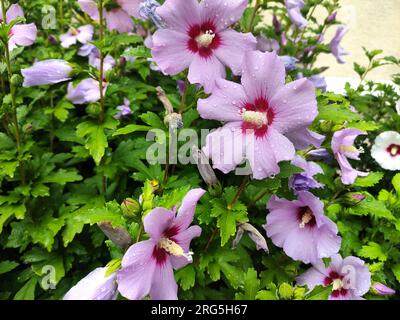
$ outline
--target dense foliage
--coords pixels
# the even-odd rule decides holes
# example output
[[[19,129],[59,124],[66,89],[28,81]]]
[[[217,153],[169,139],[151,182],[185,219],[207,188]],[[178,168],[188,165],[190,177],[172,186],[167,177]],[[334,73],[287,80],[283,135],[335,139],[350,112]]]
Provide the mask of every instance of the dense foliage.
[[[174,272],[180,299],[327,299],[332,290],[332,283],[310,289],[295,280],[312,266],[290,257],[267,236],[263,226],[270,211],[266,208],[273,196],[290,200],[297,199],[296,193],[289,186],[292,178],[304,171],[289,160],[279,162],[279,173],[256,180],[251,174],[243,175],[213,171],[206,165],[184,164],[171,158],[167,150],[165,163],[149,162],[148,151],[156,142],[145,137],[148,131],[165,132],[165,139],[158,137],[156,148],[170,147],[174,142],[190,151],[190,135],[174,141],[172,135],[191,128],[200,138],[202,129],[219,129],[220,123],[200,116],[198,110],[199,99],[207,99],[212,92],[188,81],[188,72],[161,72],[151,49],[150,37],[157,29],[158,17],[152,8],[128,19],[134,23],[128,32],[109,31],[108,15],[93,20],[76,1],[50,0],[21,0],[2,3],[0,83],[1,87],[0,176],[0,299],[62,299],[66,292],[95,268],[107,266],[109,276],[121,267],[121,260],[130,245],[148,239],[143,227],[143,218],[156,207],[173,209],[191,189],[202,188],[208,191],[198,201],[193,224],[202,227],[201,236],[193,239],[190,248],[193,253],[193,262]],[[309,129],[326,137],[319,149],[310,144],[296,153],[305,159],[314,161],[324,170],[313,177],[324,187],[309,190],[324,203],[324,214],[336,224],[341,238],[340,254],[344,257],[353,256],[364,260],[371,274],[372,284],[381,283],[398,292],[390,298],[398,298],[400,286],[400,174],[393,170],[386,170],[370,155],[376,136],[387,131],[400,131],[400,111],[398,106],[400,77],[394,74],[392,85],[364,81],[368,72],[385,64],[400,65],[397,57],[385,57],[381,51],[366,51],[365,61],[354,65],[362,83],[356,89],[347,85],[345,96],[326,91],[321,74],[327,69],[314,67],[318,56],[334,53],[340,61],[344,56],[335,51],[339,48],[322,37],[327,29],[341,26],[335,17],[341,3],[335,0],[307,0],[293,9],[288,1],[258,0],[249,3],[239,21],[231,26],[235,31],[252,33],[258,39],[258,50],[276,52],[286,64],[286,83],[306,77],[314,82],[318,114]],[[332,150],[333,134],[347,128],[356,128],[368,134],[356,139],[356,145],[363,148],[360,161],[351,160],[354,167],[369,174],[346,184],[342,183],[339,165]],[[27,85],[27,74],[23,72],[36,62],[49,59],[65,60],[73,70],[65,81],[46,85]],[[91,44],[97,47],[97,56],[82,56],[82,43],[61,45],[59,37],[85,25],[94,26]],[[31,23],[37,26],[37,39],[30,45],[17,45],[9,50],[11,38],[17,26]],[[6,9],[17,3],[24,9],[24,17],[4,19]],[[84,79],[94,82],[97,92],[71,93]],[[96,5],[110,11],[118,7],[117,3],[99,0]],[[389,299],[372,288],[363,298],[369,299]],[[318,22],[313,13],[318,6],[325,9],[326,19]],[[240,76],[228,69],[226,79],[240,84]],[[324,257],[325,266],[330,264],[329,257]],[[201,149],[206,141],[200,141],[197,147]],[[244,236],[234,241],[238,232]]]

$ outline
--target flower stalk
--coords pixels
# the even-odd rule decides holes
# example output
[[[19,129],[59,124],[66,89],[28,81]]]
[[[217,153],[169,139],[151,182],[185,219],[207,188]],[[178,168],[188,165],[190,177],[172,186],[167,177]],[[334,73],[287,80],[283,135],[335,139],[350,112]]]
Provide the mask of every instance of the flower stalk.
[[[7,69],[9,85],[11,98],[12,108],[12,120],[14,124],[15,128],[15,138],[18,156],[20,174],[22,185],[25,185],[25,166],[22,160],[22,144],[20,130],[18,121],[17,110],[16,94],[16,90],[15,86],[12,81],[13,74],[11,64],[10,51],[9,49],[8,38],[3,40],[4,44],[5,56],[5,60]],[[2,18],[4,24],[7,24],[5,1],[1,0]]]

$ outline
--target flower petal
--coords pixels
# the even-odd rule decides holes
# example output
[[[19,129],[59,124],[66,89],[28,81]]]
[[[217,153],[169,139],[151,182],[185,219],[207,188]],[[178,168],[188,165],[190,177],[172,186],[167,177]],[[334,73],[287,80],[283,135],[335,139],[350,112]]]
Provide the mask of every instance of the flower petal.
[[[198,226],[191,226],[191,227],[187,229],[182,232],[180,232],[175,236],[173,237],[176,242],[182,247],[185,253],[188,253],[190,250],[190,244],[193,238],[198,237],[200,236],[202,231],[200,227]],[[176,270],[181,268],[185,266],[191,262],[185,257],[176,257],[171,255],[170,258],[172,265]]]
[[[241,80],[248,97],[254,100],[258,98],[263,97],[269,101],[278,91],[280,87],[284,86],[285,82],[285,69],[284,65],[277,55],[273,52],[269,53],[269,52],[264,53],[256,51],[246,53],[243,61],[242,80]]]
[[[231,122],[209,134],[206,138],[206,144],[203,148],[203,151],[208,157],[212,159],[213,164],[213,168],[217,169],[225,173],[225,174],[235,169],[244,159],[245,139],[243,135],[242,136],[241,122]]]
[[[201,20],[200,15],[200,6],[197,0],[169,0],[164,2],[164,4],[156,9],[156,13],[161,17],[166,24],[168,29],[175,30],[182,33],[186,33],[189,27],[196,24],[200,24]]]
[[[318,262],[320,266],[320,268],[316,268],[315,265],[309,269],[301,275],[296,278],[297,285],[302,286],[307,285],[309,291],[312,291],[316,286],[320,285],[324,285],[324,281],[327,276],[327,274],[326,270],[322,261]]]
[[[122,260],[122,268],[117,273],[118,291],[125,297],[131,300],[138,300],[143,298],[150,293],[154,272],[156,268],[156,262],[152,257],[155,244],[152,240],[147,240],[135,244],[130,247],[125,254]]]
[[[12,34],[10,41],[11,41],[20,46],[28,46],[32,45],[35,41],[37,36],[37,29],[35,23],[30,23],[32,24],[20,24],[13,26],[11,30]]]
[[[157,241],[162,236],[163,232],[169,228],[173,222],[175,215],[173,211],[160,207],[155,208],[146,215],[143,220],[144,226],[145,231],[150,235],[153,240]]]
[[[6,13],[6,19],[8,25],[18,17],[24,17],[24,13],[22,8],[20,5],[16,4],[12,4],[9,8]],[[1,18],[2,20],[2,15]]]
[[[315,94],[315,89],[312,83],[306,79],[300,79],[290,83],[279,90],[270,101],[270,105],[273,109],[275,115],[272,126],[281,133],[285,133],[301,129],[311,124],[317,115],[317,104]]]
[[[152,38],[152,55],[154,60],[165,74],[175,75],[189,67],[195,56],[187,48],[188,37],[186,34],[171,30],[163,29],[159,29],[154,34]]]
[[[294,131],[288,132],[285,133],[285,136],[289,138],[289,139],[294,145],[297,150],[303,150],[309,147],[310,144],[316,146],[314,147],[319,148],[322,144],[325,139],[325,136],[319,134],[309,130],[307,125]]]
[[[106,19],[107,27],[109,31],[113,31],[115,30],[120,33],[129,32],[133,30],[134,25],[132,20],[128,13],[121,9],[113,9],[115,10],[108,11],[106,14]]]
[[[226,74],[224,65],[219,61],[215,55],[211,55],[209,58],[204,58],[199,55],[195,55],[189,67],[188,80],[193,84],[201,84],[204,88],[205,93],[211,93],[215,86],[218,79],[225,78]]]
[[[67,292],[63,298],[63,300],[112,300],[116,298],[117,292],[116,278],[116,274],[114,273],[106,277],[105,274],[107,270],[107,266],[102,268],[96,268],[74,286]]]
[[[139,9],[141,4],[141,0],[117,0],[117,2],[121,7],[124,11],[125,11],[130,15],[136,18],[142,19],[139,13]]]
[[[168,258],[165,263],[161,266],[157,267],[154,271],[151,286],[150,292],[150,296],[152,300],[176,300],[178,299],[177,295],[178,287],[175,280],[172,265]]]
[[[220,33],[221,39],[221,45],[215,50],[215,54],[222,63],[230,68],[235,75],[240,75],[242,71],[242,67],[243,61],[244,56],[247,51],[253,51],[256,49],[257,41],[255,37],[250,33],[240,33],[231,29],[229,29]]]
[[[204,194],[206,191],[200,188],[196,188],[189,191],[185,196],[182,201],[180,208],[178,209],[178,213],[174,222],[173,221],[173,225],[178,226],[180,231],[186,230],[190,225],[193,221],[193,219],[197,204],[199,200]]]
[[[246,101],[246,95],[242,86],[233,82],[222,79],[216,81],[216,85],[210,97],[206,99],[199,99],[197,108],[200,115],[203,119],[207,119],[223,121],[241,121],[242,117],[239,112]]]
[[[92,0],[78,0],[78,3],[82,11],[89,15],[91,19],[95,20],[99,20],[99,11],[96,2]]]
[[[241,18],[248,3],[248,0],[238,0],[222,1],[206,0],[202,0],[200,4],[201,8],[201,12],[202,22],[213,21],[217,26],[217,32],[225,29],[236,22]]]

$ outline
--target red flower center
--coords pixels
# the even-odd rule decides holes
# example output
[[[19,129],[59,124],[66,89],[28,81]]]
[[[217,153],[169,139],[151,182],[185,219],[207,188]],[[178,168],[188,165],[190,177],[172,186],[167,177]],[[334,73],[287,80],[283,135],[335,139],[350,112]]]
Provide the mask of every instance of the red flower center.
[[[190,51],[194,53],[198,53],[201,57],[206,58],[211,57],[213,50],[217,49],[222,43],[220,35],[216,31],[216,26],[212,21],[208,21],[200,25],[193,25],[189,28],[188,33],[190,38],[188,41],[187,46]]]
[[[324,286],[333,285],[332,296],[336,298],[340,296],[344,296],[347,294],[348,290],[344,288],[343,283],[343,276],[334,271],[329,272],[329,276],[324,279]]]
[[[392,144],[386,149],[389,154],[393,157],[400,156],[400,145]]]
[[[165,249],[160,247],[161,246],[156,245],[153,250],[152,256],[156,261],[157,265],[162,266],[166,261],[169,254]],[[178,242],[174,237],[178,234],[179,230],[179,226],[173,226],[168,229],[164,231],[162,237],[170,240],[176,243],[178,243]]]
[[[243,132],[246,133],[246,130],[251,130],[258,139],[264,137],[268,130],[268,128],[272,123],[275,116],[273,110],[269,106],[268,101],[264,98],[258,98],[252,103],[247,103],[243,106],[242,111],[242,116],[243,120],[242,127]]]
[[[304,228],[306,227],[311,228],[315,226],[316,222],[315,217],[312,211],[309,207],[302,207],[298,209],[298,214],[297,218],[299,222],[299,227],[303,229]]]

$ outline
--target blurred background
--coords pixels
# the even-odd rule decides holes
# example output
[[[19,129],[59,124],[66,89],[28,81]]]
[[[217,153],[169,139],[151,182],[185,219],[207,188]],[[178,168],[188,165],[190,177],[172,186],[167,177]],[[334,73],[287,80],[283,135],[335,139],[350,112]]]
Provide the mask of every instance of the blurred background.
[[[385,56],[392,55],[398,57],[400,56],[400,0],[341,0],[342,7],[338,14],[338,19],[348,26],[350,29],[342,41],[342,47],[351,54],[345,58],[346,64],[338,64],[332,55],[323,55],[322,54],[316,66],[329,66],[330,68],[323,75],[330,77],[357,77],[357,75],[353,70],[353,62],[357,62],[361,64],[366,64],[367,60],[362,49],[363,46],[370,50],[379,49],[383,50]],[[390,80],[391,75],[400,71],[394,66],[385,66],[372,71],[367,77],[367,79],[376,80]],[[335,28],[333,28],[326,33],[326,40],[329,41],[334,35]],[[320,15],[326,14],[323,12],[316,12],[316,16]]]

